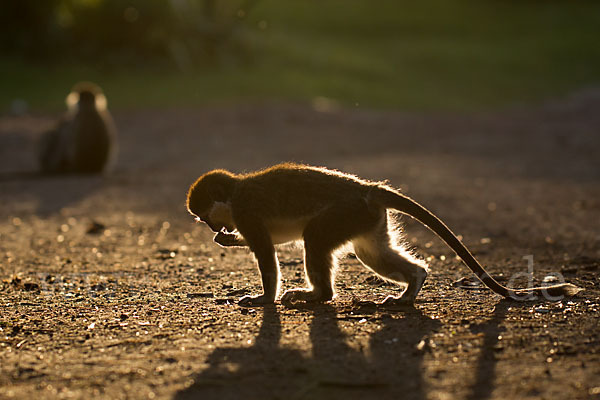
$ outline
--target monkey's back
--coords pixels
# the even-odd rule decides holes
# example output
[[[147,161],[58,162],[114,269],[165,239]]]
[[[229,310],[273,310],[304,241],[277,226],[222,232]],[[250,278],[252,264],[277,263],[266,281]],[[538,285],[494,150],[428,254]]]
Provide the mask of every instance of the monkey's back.
[[[381,183],[367,181],[350,175],[326,169],[294,164],[280,164],[259,172],[243,175],[238,192],[234,197],[233,201],[243,202],[241,206],[252,211],[257,216],[269,215],[275,217],[304,216],[318,213],[334,204],[342,207],[346,205],[354,205],[365,201],[370,190]],[[273,215],[274,212],[281,215]]]
[[[72,164],[73,172],[90,173],[95,173],[102,172],[110,159],[113,139],[113,132],[108,120],[109,117],[94,111],[87,110],[78,114],[73,121],[74,149]]]

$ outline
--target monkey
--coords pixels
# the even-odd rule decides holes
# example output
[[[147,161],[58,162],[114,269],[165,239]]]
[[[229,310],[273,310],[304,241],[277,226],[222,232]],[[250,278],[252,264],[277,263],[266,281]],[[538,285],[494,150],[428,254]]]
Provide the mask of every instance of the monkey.
[[[224,170],[213,170],[199,177],[188,189],[186,208],[200,222],[205,222],[215,234],[214,241],[224,247],[232,246],[247,247],[254,253],[261,274],[263,294],[243,296],[237,303],[242,306],[256,306],[274,303],[279,291],[280,274],[275,245],[300,240],[304,241],[304,267],[308,288],[288,289],[280,299],[283,304],[326,302],[334,298],[335,251],[345,244],[351,244],[359,261],[382,278],[406,286],[400,297],[389,296],[380,304],[396,306],[412,305],[428,274],[428,265],[394,242],[396,230],[387,210],[394,210],[418,220],[441,238],[488,288],[504,297],[519,300],[533,300],[533,296],[546,293],[553,296],[574,295],[583,289],[568,283],[544,287],[517,289],[505,287],[492,278],[451,230],[436,216],[423,206],[386,183],[365,180],[356,176],[325,168],[285,162],[257,172],[237,174]]]
[[[38,151],[38,156],[40,172],[47,174],[66,174],[70,173],[97,174],[104,172],[111,168],[116,156],[117,148],[117,135],[113,120],[107,108],[106,98],[99,86],[90,82],[80,82],[75,85],[66,99],[68,110],[59,122],[55,128],[45,133],[40,140]]]

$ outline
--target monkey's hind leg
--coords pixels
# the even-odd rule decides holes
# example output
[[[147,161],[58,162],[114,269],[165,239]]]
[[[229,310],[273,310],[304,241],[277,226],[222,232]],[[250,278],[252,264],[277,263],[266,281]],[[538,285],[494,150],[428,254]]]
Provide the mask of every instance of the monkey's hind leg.
[[[427,269],[424,262],[413,257],[408,251],[393,244],[387,229],[387,224],[382,224],[375,230],[370,233],[360,236],[352,241],[356,255],[362,263],[385,279],[399,283],[405,283],[407,287],[400,297],[389,296],[383,301],[382,305],[412,305],[424,282],[427,276]]]
[[[331,300],[334,296],[333,280],[335,261],[334,251],[361,232],[369,231],[375,226],[378,216],[370,213],[366,203],[357,203],[328,209],[310,221],[303,233],[305,253],[305,269],[306,277],[311,288],[307,289],[295,289],[286,291],[281,299],[283,305],[297,302],[323,302]]]

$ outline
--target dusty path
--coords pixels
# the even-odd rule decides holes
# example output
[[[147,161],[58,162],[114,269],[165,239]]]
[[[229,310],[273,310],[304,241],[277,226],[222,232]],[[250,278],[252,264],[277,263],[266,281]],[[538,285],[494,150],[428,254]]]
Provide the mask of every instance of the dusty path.
[[[150,110],[115,114],[122,135],[118,172],[108,177],[1,181],[0,190],[0,398],[71,398],[334,399],[499,399],[522,398],[582,399],[600,397],[600,291],[597,284],[600,270],[600,91],[591,90],[538,107],[480,115],[431,115],[351,110],[320,114],[304,106],[271,104],[186,110]],[[587,289],[576,298],[554,303],[514,304],[484,290],[455,288],[453,282],[469,273],[437,239],[413,221],[406,220],[407,239],[433,267],[415,310],[393,311],[354,307],[352,299],[377,300],[399,290],[374,279],[351,258],[342,260],[338,280],[338,298],[330,304],[306,309],[242,309],[234,304],[236,297],[259,290],[259,279],[251,257],[245,250],[224,250],[211,243],[208,229],[195,225],[183,208],[185,190],[196,176],[212,167],[249,170],[289,159],[341,169],[369,178],[388,179],[440,215],[464,240],[491,272],[507,280],[516,272],[527,272],[527,256],[533,257],[534,281],[538,284],[549,272],[561,272],[567,280]],[[0,117],[0,173],[33,168],[31,142],[51,123],[51,117],[5,117]],[[303,284],[300,249],[285,247],[281,251],[285,289]],[[92,222],[103,225],[86,234]],[[526,284],[525,276],[514,284]]]

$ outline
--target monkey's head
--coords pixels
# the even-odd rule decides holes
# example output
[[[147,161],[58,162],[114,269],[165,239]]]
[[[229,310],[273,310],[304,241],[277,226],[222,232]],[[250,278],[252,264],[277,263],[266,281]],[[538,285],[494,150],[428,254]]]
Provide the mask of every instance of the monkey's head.
[[[206,223],[214,232],[220,232],[224,228],[228,231],[233,231],[235,228],[231,211],[230,201],[236,181],[235,175],[226,170],[215,170],[205,174],[197,179],[195,183],[191,185],[187,195],[187,208],[190,213],[196,217],[196,220]]]
[[[107,104],[107,102],[102,90],[99,86],[91,82],[78,82],[72,89],[66,99],[66,103],[69,109],[69,110],[86,109],[95,109],[98,111],[105,111]]]

